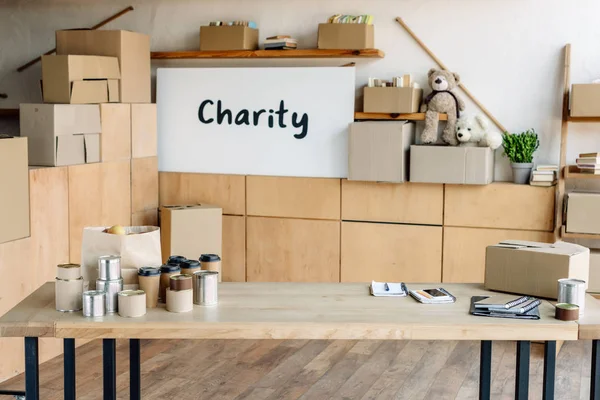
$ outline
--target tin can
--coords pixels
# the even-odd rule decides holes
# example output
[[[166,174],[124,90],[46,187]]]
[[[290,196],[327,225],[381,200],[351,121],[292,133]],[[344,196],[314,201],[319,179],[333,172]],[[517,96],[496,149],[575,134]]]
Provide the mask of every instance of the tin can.
[[[100,256],[98,259],[98,279],[107,281],[119,279],[121,278],[121,257],[116,255],[107,255],[105,256]]]
[[[82,307],[83,280],[82,276],[77,279],[62,279],[57,277],[55,285],[55,305],[57,311],[66,312],[80,311]]]
[[[57,279],[70,280],[74,280],[78,279],[82,277],[80,264],[74,264],[71,263],[67,264],[57,264]]]
[[[146,293],[142,290],[125,290],[118,293],[118,303],[119,315],[123,317],[129,317],[131,318],[140,317],[146,314]]]
[[[105,293],[101,291],[95,290],[83,292],[83,315],[86,317],[100,317],[106,315],[105,304]]]
[[[199,271],[193,274],[193,300],[194,304],[207,306],[217,304],[218,300],[218,280],[219,274],[215,271]]]
[[[100,279],[96,280],[96,291],[102,291],[106,293],[105,299],[106,307],[106,313],[114,313],[118,311],[118,293],[123,290],[123,280],[121,277],[120,279],[110,280],[102,280]]]
[[[579,316],[583,316],[584,312],[585,304],[585,297],[586,293],[585,286],[585,281],[577,279],[558,279],[558,303],[568,303],[573,304],[579,306]]]

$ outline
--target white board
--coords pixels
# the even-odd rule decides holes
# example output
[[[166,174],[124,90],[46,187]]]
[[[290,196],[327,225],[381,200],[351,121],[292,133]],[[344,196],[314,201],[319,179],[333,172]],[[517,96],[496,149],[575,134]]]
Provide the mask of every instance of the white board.
[[[158,146],[159,171],[229,174],[317,177],[347,177],[347,140],[349,123],[353,122],[355,90],[355,68],[328,67],[324,68],[159,68],[157,72]],[[218,120],[219,103],[222,119]]]

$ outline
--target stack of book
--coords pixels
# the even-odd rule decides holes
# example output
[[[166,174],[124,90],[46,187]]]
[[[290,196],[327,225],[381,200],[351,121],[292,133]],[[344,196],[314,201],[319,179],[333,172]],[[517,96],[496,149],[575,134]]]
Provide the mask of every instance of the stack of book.
[[[545,186],[547,187],[555,185],[557,181],[558,166],[554,165],[538,165],[531,175],[530,185],[535,186]]]
[[[269,37],[264,41],[264,50],[282,50],[297,49],[297,40],[292,38],[287,35],[279,35],[275,36]]]
[[[244,26],[255,29],[257,28],[257,26],[255,22],[242,20],[237,20],[239,21],[224,22],[226,21],[213,21],[209,23],[209,26]]]
[[[589,174],[600,175],[600,153],[584,153],[580,154],[576,161],[578,167],[580,172]]]
[[[373,24],[373,15],[360,15],[356,16],[350,15],[343,15],[337,14],[329,17],[328,23],[356,23],[369,24]]]

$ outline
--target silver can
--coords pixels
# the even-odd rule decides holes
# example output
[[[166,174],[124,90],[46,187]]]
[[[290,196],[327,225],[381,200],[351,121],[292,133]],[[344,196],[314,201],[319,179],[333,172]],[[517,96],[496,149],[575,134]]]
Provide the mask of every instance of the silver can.
[[[83,292],[82,300],[83,306],[83,315],[86,317],[100,317],[106,315],[105,304],[105,293],[101,291],[95,290]]]
[[[577,279],[558,279],[558,303],[565,303],[574,304],[579,306],[579,315],[583,316],[585,305],[585,295],[586,297],[585,281]]]
[[[96,290],[101,291],[106,293],[105,301],[106,305],[106,313],[114,313],[118,311],[118,293],[123,290],[123,280],[121,277],[120,279],[108,280],[102,280],[100,279],[96,280]]]
[[[194,304],[206,306],[217,304],[218,298],[218,272],[214,271],[203,271],[194,272],[193,277],[193,300]]]
[[[116,255],[108,255],[104,256],[100,256],[98,259],[98,279],[107,281],[114,280],[122,278],[121,273],[121,257]]]

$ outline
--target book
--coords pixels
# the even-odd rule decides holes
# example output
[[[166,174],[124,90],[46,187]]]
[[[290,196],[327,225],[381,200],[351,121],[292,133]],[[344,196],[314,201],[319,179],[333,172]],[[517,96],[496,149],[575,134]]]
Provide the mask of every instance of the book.
[[[472,296],[471,301],[470,314],[477,316],[502,318],[525,319],[540,320],[539,310],[540,300],[533,298],[527,298],[529,299],[527,303],[521,303],[508,309],[504,308],[487,308],[477,307],[476,304],[485,301],[497,303],[496,301],[488,300],[491,296]],[[498,302],[498,305],[506,305],[506,303]],[[515,300],[518,299],[513,296],[510,296]]]
[[[372,281],[370,287],[370,291],[371,295],[378,297],[403,297],[407,296],[408,291],[406,285],[403,283],[380,282]]]
[[[498,295],[494,296],[490,296],[476,302],[475,303],[475,308],[496,309],[502,309],[507,310],[520,305],[529,301],[531,297],[527,296],[523,296],[516,298],[511,295]]]
[[[409,295],[419,302],[425,304],[438,304],[453,303],[457,300],[455,297],[443,288],[435,288],[431,289],[409,290]]]
[[[532,186],[545,187],[549,187],[553,186],[557,184],[557,180],[552,180],[554,181],[543,182],[545,181],[539,182],[541,181],[531,181],[530,184]]]
[[[539,175],[533,174],[531,180],[533,182],[551,182],[555,180],[555,178],[554,174],[548,175]]]
[[[277,38],[275,39],[266,39],[264,43],[264,44],[279,43],[287,43],[296,44],[297,42],[297,40],[296,39],[288,38],[283,38],[279,39]]]
[[[580,153],[579,156],[581,158],[596,158],[600,157],[600,153],[596,152],[592,153]]]
[[[576,163],[579,164],[600,164],[600,157],[581,157],[576,159]]]
[[[266,39],[267,41],[277,39],[291,39],[291,36],[287,35],[278,35],[274,36],[268,37]]]
[[[579,171],[582,172],[580,173],[595,175],[600,175],[600,170],[596,169],[583,169]]]
[[[596,170],[600,169],[600,165],[598,164],[579,164],[577,165],[579,169],[589,169]]]
[[[535,170],[536,172],[547,171],[552,171],[557,172],[558,170],[558,166],[556,165],[538,165]]]
[[[555,173],[555,171],[547,170],[536,170],[531,173],[535,176],[536,175],[548,175],[553,176]]]

